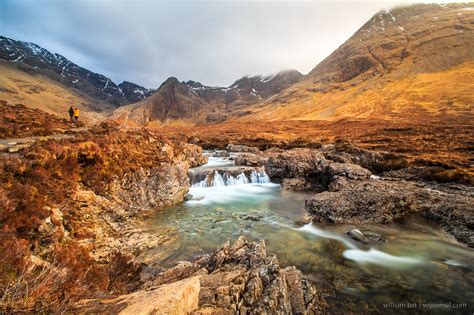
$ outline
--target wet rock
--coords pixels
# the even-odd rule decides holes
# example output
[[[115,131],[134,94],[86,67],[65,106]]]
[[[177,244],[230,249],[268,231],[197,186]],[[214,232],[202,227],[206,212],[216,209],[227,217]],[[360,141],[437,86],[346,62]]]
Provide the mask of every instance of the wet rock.
[[[310,149],[302,149],[300,148],[278,153],[269,152],[264,160],[265,168],[271,179],[281,183],[285,189],[298,190],[310,190],[322,191],[327,190],[336,191],[354,185],[360,181],[368,179],[372,174],[370,171],[358,165],[349,163],[338,163],[333,161],[327,160],[321,151]]]
[[[389,223],[400,219],[408,215],[419,215],[436,221],[447,231],[461,241],[474,248],[474,213],[473,209],[474,201],[473,194],[469,191],[450,190],[446,192],[437,193],[438,190],[418,186],[412,182],[398,181],[369,180],[358,183],[353,187],[334,192],[324,192],[317,194],[306,202],[306,208],[315,222],[345,223],[350,224],[375,223]]]
[[[263,217],[262,215],[256,213],[252,213],[252,214],[243,215],[241,218],[244,220],[258,222],[256,221],[260,221]]]
[[[184,201],[188,201],[193,199],[194,196],[193,195],[188,193],[188,195],[187,193],[184,197]]]
[[[261,151],[256,147],[252,147],[244,145],[229,144],[226,149],[232,152],[243,152],[254,153],[258,153]]]
[[[312,216],[311,216],[307,213],[306,213],[294,223],[298,224],[296,225],[302,226],[308,224],[312,222]]]
[[[356,240],[365,244],[367,244],[368,240],[367,238],[360,230],[356,229],[353,229],[348,232],[347,231],[347,235],[351,237],[352,239]]]
[[[311,183],[305,178],[284,178],[281,183],[282,188],[286,190],[301,190],[299,191],[307,190],[311,190],[315,189],[315,185]],[[320,186],[319,185],[318,190],[323,188],[324,187]]]
[[[213,151],[211,155],[215,157],[229,157],[230,154],[229,151],[225,150],[217,150]]]
[[[368,231],[365,231],[364,234],[369,240],[376,242],[385,242],[387,239],[383,236],[377,233]]]

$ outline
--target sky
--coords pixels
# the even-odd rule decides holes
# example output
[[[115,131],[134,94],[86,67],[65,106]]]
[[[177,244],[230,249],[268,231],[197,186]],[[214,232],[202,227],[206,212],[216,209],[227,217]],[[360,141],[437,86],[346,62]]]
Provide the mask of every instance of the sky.
[[[364,1],[259,0],[177,0],[173,1],[129,0],[0,0],[0,35],[19,40],[33,42],[55,53],[59,53],[82,67],[104,75],[119,83],[125,80],[150,88],[156,88],[168,77],[173,76],[181,80],[194,80],[210,86],[228,86],[243,75],[272,74],[282,70],[295,69],[306,74],[346,40],[379,10],[412,3],[404,0],[394,1],[368,0]],[[434,0],[418,2],[447,2]]]

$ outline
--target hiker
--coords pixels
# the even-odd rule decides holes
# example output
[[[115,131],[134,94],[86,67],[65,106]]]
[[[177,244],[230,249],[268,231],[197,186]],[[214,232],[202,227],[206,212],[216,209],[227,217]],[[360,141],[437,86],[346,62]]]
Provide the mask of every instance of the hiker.
[[[74,111],[73,106],[71,106],[68,111],[70,117],[70,121],[73,122]]]
[[[74,120],[76,122],[78,122],[80,110],[76,107],[73,112]]]

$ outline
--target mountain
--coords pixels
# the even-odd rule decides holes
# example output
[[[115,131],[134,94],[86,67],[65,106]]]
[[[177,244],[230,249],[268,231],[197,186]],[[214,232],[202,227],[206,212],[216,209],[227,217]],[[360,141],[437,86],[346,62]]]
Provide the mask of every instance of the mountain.
[[[118,106],[139,101],[152,93],[148,89],[126,81],[118,85],[105,76],[88,70],[77,65],[60,54],[54,54],[34,43],[19,41],[0,36],[0,72],[2,76],[0,80],[0,99],[12,103],[22,103],[27,106],[41,109],[60,116],[65,116],[65,112],[69,106],[73,105],[81,107],[84,118],[89,122],[95,122],[104,118],[108,115]]]
[[[135,103],[140,101],[146,97],[151,95],[153,92],[152,90],[148,89],[134,83],[126,81],[124,81],[118,85],[118,87],[122,92],[124,96],[128,103]]]
[[[94,99],[79,90],[68,87],[63,84],[48,77],[34,72],[26,72],[18,69],[18,65],[0,60],[0,100],[11,105],[22,104],[30,108],[39,109],[53,115],[65,118],[69,118],[67,112],[70,106],[76,106],[81,109],[80,120],[89,123],[95,123],[107,117],[116,107],[106,101]]]
[[[302,81],[283,91],[257,108],[246,109],[240,120],[314,119],[369,118],[412,120],[446,116],[473,117],[474,93],[474,4],[420,4],[377,13],[350,38],[329,56],[315,67]]]
[[[206,86],[199,82],[193,81],[181,82],[173,77],[168,79],[150,96],[135,104],[121,107],[113,113],[112,118],[126,124],[137,125],[158,125],[167,124],[190,125],[224,121],[232,116],[233,112],[261,103],[302,79],[303,75],[295,70],[288,70],[269,76],[257,76],[251,77],[245,76],[238,80],[228,87],[214,87]]]
[[[60,54],[54,54],[43,48],[33,43],[18,41],[0,36],[0,59],[17,64],[21,70],[43,74],[53,80],[60,82],[66,86],[75,88],[96,99],[105,100],[117,106],[125,102],[123,93],[117,85],[110,79],[100,74],[94,73],[75,64]]]

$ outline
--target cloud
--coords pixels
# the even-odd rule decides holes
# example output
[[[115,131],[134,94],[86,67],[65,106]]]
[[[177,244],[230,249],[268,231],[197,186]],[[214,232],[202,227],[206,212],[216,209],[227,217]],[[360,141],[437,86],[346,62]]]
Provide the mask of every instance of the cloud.
[[[182,80],[195,80],[211,85],[228,85],[243,75],[268,74],[292,68],[306,73],[346,40],[379,9],[388,8],[402,2],[364,1],[325,1],[238,0],[172,1],[92,0],[70,1],[48,0],[1,0],[0,5],[0,28],[6,37],[34,42],[47,49],[61,54],[83,67],[108,76],[118,83],[124,80],[131,81],[149,87],[158,87],[168,76],[175,76]]]

